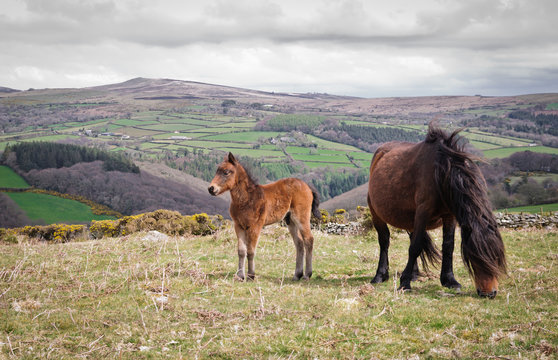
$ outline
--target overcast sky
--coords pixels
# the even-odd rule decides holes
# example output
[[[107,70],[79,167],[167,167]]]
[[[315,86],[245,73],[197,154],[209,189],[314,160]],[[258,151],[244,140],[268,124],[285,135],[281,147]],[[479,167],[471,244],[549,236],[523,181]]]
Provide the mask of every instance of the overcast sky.
[[[361,0],[19,0],[3,0],[0,10],[0,85],[17,89],[95,86],[124,81],[134,77],[167,78],[204,82],[278,92],[326,92],[332,94],[368,97],[440,95],[510,95],[558,91],[558,0]]]

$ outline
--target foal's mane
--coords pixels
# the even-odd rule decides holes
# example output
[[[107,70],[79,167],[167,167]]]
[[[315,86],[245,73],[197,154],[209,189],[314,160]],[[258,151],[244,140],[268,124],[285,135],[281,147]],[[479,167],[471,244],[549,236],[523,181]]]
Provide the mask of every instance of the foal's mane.
[[[251,169],[245,166],[239,162],[237,160],[237,164],[244,169],[244,171],[250,184],[255,186],[259,185],[259,183],[257,179],[253,176],[252,171]]]

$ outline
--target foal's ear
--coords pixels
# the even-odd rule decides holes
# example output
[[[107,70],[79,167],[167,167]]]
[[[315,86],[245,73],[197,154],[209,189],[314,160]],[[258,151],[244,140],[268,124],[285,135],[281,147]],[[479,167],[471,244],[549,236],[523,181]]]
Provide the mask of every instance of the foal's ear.
[[[229,152],[228,157],[228,161],[232,164],[234,165],[236,163],[236,159],[235,158],[231,152]]]

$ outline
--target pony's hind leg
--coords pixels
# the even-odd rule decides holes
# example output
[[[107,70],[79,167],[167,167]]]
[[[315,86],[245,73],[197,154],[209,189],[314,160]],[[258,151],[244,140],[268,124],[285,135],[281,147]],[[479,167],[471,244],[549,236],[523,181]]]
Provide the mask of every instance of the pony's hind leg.
[[[441,284],[445,287],[452,289],[461,290],[461,284],[455,279],[453,271],[453,260],[455,227],[456,226],[454,217],[451,218],[445,218],[443,221],[443,233],[442,256],[442,267],[440,277]]]
[[[300,280],[303,276],[303,271],[304,249],[304,245],[297,226],[294,221],[290,219],[288,226],[289,231],[293,239],[296,251],[296,263],[295,272],[292,280]]]
[[[373,223],[378,235],[378,240],[380,248],[380,253],[377,271],[375,276],[371,281],[371,283],[380,283],[389,280],[389,268],[388,251],[390,243],[390,233],[387,224],[376,217],[373,218]]]

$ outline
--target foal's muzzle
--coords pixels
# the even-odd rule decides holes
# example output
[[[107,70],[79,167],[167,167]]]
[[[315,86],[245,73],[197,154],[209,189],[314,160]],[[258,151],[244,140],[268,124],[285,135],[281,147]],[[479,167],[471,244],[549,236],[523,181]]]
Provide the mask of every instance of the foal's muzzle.
[[[217,194],[217,190],[214,186],[210,186],[208,189],[208,191],[211,195],[216,196]]]

